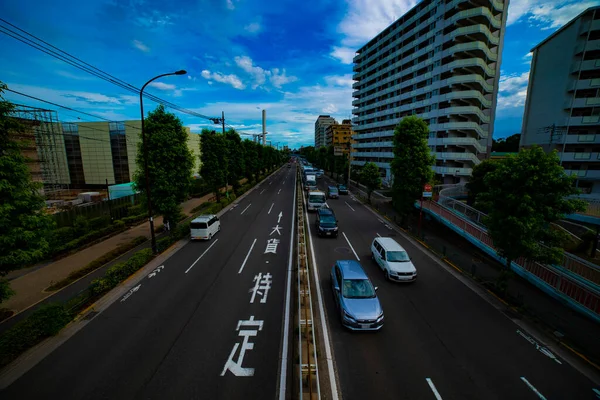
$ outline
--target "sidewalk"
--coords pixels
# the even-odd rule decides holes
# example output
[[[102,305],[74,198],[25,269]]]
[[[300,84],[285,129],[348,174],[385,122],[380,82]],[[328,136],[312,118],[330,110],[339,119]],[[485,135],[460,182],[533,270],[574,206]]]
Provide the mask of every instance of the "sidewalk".
[[[549,296],[527,281],[516,275],[508,281],[507,298],[508,303],[505,312],[509,317],[519,319],[526,317],[549,335],[565,346],[585,355],[595,364],[600,365],[600,326],[576,312],[569,307]],[[504,266],[488,256],[464,238],[424,213],[422,223],[423,243],[440,257],[445,257],[449,264],[488,289],[492,288]],[[399,215],[389,202],[376,196],[371,196],[372,207],[392,221],[400,221]],[[418,211],[410,218],[406,230],[414,237],[418,237]],[[357,194],[363,202],[366,198],[366,193],[352,184],[350,188],[353,194]]]
[[[32,267],[31,272],[15,278],[9,282],[16,294],[7,301],[2,303],[0,307],[12,310],[16,314],[44,299],[55,292],[45,292],[44,290],[52,284],[65,278],[72,272],[82,268],[90,262],[114,249],[119,245],[126,243],[139,236],[150,238],[149,222],[147,221],[123,232],[57,261],[48,263],[42,266]],[[211,193],[201,198],[193,198],[182,203],[183,214],[192,215],[191,210],[212,198],[213,194]],[[162,224],[162,217],[157,217],[155,221],[155,229]]]

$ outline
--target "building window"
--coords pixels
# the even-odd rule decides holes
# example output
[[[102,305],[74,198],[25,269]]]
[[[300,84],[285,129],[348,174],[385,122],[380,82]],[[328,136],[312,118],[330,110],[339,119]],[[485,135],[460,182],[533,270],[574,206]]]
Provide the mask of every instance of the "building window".
[[[63,134],[68,167],[71,185],[76,186],[81,186],[85,185],[85,177],[81,152],[78,129],[78,124],[63,123]]]
[[[113,162],[114,178],[116,184],[125,183],[130,182],[126,136],[124,122],[110,122],[109,124],[112,158]]]

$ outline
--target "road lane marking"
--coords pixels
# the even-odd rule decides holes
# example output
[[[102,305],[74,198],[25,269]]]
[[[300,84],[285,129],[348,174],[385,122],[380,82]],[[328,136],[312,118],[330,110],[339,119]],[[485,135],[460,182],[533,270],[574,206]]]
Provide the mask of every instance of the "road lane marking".
[[[376,233],[378,237],[383,237],[378,233]]]
[[[540,345],[535,339],[521,331],[522,330],[517,330],[517,333],[523,337],[526,340],[535,346],[536,350],[540,351],[543,354],[552,359],[559,364],[563,364],[562,363],[547,347],[543,346]]]
[[[126,301],[129,297],[139,290],[139,289],[141,286],[141,284],[138,284],[138,285],[130,289],[130,291],[121,299],[121,303],[122,302]]]
[[[344,232],[342,232],[342,233],[344,237],[351,249],[358,261],[360,261],[360,259],[356,252],[355,251],[349,240]]]
[[[317,297],[319,308],[320,321],[323,331],[324,342],[325,348],[330,386],[332,394],[332,400],[338,400],[339,398],[337,385],[335,379],[335,373],[332,353],[329,336],[327,321],[325,317],[324,305],[321,282],[319,278],[319,274],[315,254],[310,225],[308,218],[308,212],[305,213],[305,218],[307,226],[309,243],[311,248],[311,260],[313,264],[313,273],[317,289]],[[306,210],[306,200],[304,192],[303,195],[303,202]]]
[[[217,243],[219,239],[216,239],[198,258],[185,272],[187,274],[195,265],[213,246]]]
[[[268,211],[268,213],[269,215],[274,205],[274,203],[272,203],[272,204]]]
[[[296,206],[297,186],[295,178],[294,180],[294,190],[292,212],[292,221],[290,231],[290,242],[288,263],[286,292],[285,303],[283,342],[282,347],[280,372],[279,393],[279,400],[286,400],[286,381],[287,375],[289,336],[290,315],[291,303],[291,291],[292,275],[293,271],[292,266],[293,259],[295,215]]]
[[[352,211],[356,211],[355,210],[352,206],[350,206],[348,202],[345,201],[345,203]]]
[[[595,394],[598,397],[596,398],[600,398],[600,390],[593,388],[595,389],[592,389]]]
[[[282,214],[281,210],[278,216],[278,223],[279,223],[283,215],[283,212]]]
[[[442,400],[442,398],[438,391],[437,390],[434,384],[430,378],[426,378],[426,380],[431,389],[435,396],[437,400]]]
[[[281,191],[281,190],[280,188],[277,194],[279,195]]]
[[[520,377],[521,380],[542,400],[546,400],[546,399],[531,383],[524,377]]]
[[[240,215],[243,215],[246,210],[251,206],[251,202],[241,213]]]
[[[239,275],[242,271],[246,263],[257,240],[256,238],[255,238],[244,260],[242,264],[240,269],[239,269],[238,273]]]
[[[263,189],[259,194],[259,195],[263,193],[266,189]]]

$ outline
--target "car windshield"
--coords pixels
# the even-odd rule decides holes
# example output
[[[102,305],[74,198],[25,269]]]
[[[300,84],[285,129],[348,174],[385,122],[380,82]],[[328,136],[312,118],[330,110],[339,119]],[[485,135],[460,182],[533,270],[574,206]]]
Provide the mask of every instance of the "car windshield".
[[[348,279],[343,281],[342,295],[346,298],[356,299],[361,298],[375,298],[375,291],[372,285],[368,279],[352,280]]]
[[[335,225],[336,221],[335,217],[331,215],[320,216],[320,223],[323,225]]]
[[[325,199],[323,195],[309,195],[309,202],[314,203],[324,203],[325,201]]]
[[[331,187],[329,189],[330,192],[335,193],[338,191],[337,188]]]
[[[339,188],[341,190],[346,190],[346,186],[344,185],[340,185]]]
[[[408,255],[406,251],[388,251],[386,255],[387,259],[387,261],[394,262],[406,262],[410,261],[410,257]]]

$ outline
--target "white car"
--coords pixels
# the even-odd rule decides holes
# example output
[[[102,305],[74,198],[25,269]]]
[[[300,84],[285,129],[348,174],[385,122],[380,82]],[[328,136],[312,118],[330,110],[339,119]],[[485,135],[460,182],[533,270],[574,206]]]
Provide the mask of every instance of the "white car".
[[[412,262],[412,259],[401,245],[397,243],[394,239],[386,237],[376,237],[371,246],[371,251],[373,259],[384,272],[385,276],[388,280],[400,282],[411,282],[416,280],[417,276],[417,271]]]
[[[211,240],[214,235],[219,232],[221,228],[220,221],[217,215],[201,215],[193,220],[190,224],[190,232],[191,240]]]

